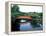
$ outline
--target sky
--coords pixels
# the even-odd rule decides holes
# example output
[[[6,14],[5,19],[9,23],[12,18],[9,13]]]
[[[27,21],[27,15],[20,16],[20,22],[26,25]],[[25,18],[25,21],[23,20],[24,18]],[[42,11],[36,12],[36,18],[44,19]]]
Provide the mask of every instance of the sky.
[[[38,12],[38,13],[42,12],[42,7],[40,6],[30,6],[18,5],[19,6],[19,10],[22,12],[28,13],[29,12]]]

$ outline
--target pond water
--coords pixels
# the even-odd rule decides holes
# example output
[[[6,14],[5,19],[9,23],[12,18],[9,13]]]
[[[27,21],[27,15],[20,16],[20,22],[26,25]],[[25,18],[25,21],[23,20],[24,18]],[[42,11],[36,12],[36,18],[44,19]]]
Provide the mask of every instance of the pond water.
[[[38,25],[35,27],[32,26],[31,23],[27,22],[28,23],[20,23],[20,31],[25,31],[36,30],[43,30],[43,26],[41,25],[42,26]],[[38,26],[39,26],[39,27],[38,28]]]
[[[27,23],[29,22],[25,23],[20,23],[20,30],[23,31],[27,31],[32,30],[32,26],[31,23]]]

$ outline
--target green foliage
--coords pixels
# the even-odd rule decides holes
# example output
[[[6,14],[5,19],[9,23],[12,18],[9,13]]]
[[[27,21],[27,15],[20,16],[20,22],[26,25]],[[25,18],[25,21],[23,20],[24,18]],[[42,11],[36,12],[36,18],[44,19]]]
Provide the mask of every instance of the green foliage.
[[[42,18],[43,14],[42,16],[43,13],[39,13],[35,12],[24,13],[20,11],[19,12],[19,7],[17,5],[13,5],[15,6],[11,7],[11,15],[13,16],[17,16],[15,17],[20,16],[32,16],[32,23],[34,24],[38,23],[42,23]]]

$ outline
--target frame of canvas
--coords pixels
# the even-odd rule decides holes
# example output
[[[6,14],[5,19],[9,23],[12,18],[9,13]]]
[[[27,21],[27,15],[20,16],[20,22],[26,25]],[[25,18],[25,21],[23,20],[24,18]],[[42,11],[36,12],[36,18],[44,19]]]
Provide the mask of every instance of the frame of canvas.
[[[25,33],[23,34],[28,33],[34,33],[41,32],[45,32],[45,18],[44,20],[45,16],[44,18],[45,14],[45,10],[44,7],[45,9],[45,4],[43,3],[39,3],[27,2],[16,2],[12,1],[14,2],[6,2],[6,4],[5,8],[6,6],[5,11],[6,11],[5,14],[5,23],[6,27],[5,25],[5,30],[7,34],[20,34]],[[11,4],[24,4],[25,6],[25,4],[29,5],[38,6],[42,6],[43,8],[42,7],[43,11],[42,9],[43,13],[43,30],[37,31],[26,31],[22,32],[24,31],[15,32],[11,32]]]

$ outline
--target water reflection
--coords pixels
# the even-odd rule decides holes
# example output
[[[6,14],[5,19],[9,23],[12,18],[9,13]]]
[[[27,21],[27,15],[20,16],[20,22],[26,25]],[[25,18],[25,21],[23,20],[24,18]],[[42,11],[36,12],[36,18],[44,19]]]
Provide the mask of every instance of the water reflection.
[[[20,23],[20,30],[22,31],[26,31],[29,30],[27,31],[32,30],[32,26],[30,22],[25,22],[27,23]]]
[[[43,25],[42,25],[38,23],[33,25],[32,24],[31,20],[27,19],[16,19],[14,23],[12,22],[11,28],[13,28],[10,30],[15,31],[26,31],[37,30],[43,30]]]

